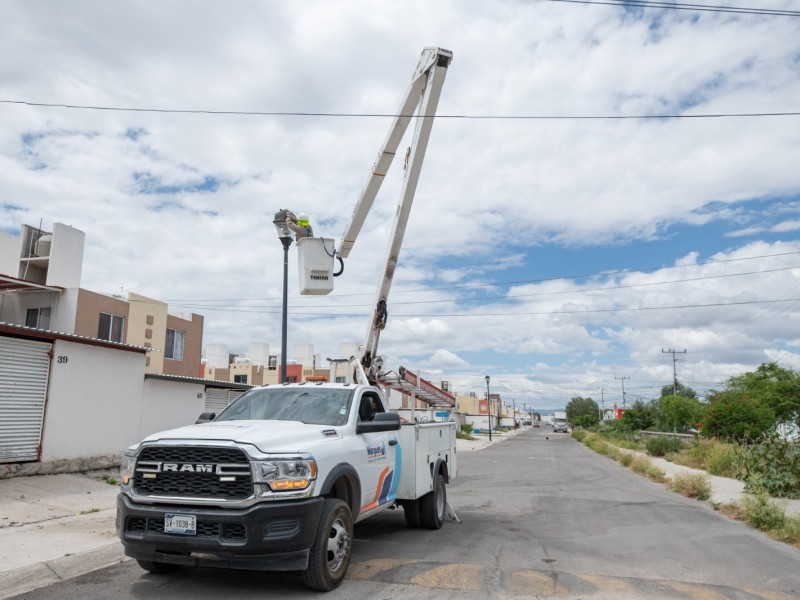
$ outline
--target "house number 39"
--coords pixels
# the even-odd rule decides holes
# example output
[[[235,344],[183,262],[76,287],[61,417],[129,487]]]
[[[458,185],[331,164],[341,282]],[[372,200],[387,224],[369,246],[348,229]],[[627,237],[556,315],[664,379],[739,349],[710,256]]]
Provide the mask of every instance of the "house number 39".
[[[64,364],[68,363],[68,357],[63,355],[59,355],[58,357],[57,355],[57,363],[60,364]]]

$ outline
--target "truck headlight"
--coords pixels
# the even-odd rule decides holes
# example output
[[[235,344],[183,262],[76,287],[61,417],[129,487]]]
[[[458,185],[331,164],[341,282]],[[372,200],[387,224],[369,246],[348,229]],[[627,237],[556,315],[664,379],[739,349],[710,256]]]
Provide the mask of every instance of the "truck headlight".
[[[136,446],[129,448],[123,453],[120,469],[120,480],[122,486],[129,486],[134,474],[134,470],[136,459]]]
[[[257,461],[255,465],[254,483],[266,483],[272,491],[285,491],[300,490],[308,488],[316,478],[317,474],[316,462],[312,459],[298,458]]]

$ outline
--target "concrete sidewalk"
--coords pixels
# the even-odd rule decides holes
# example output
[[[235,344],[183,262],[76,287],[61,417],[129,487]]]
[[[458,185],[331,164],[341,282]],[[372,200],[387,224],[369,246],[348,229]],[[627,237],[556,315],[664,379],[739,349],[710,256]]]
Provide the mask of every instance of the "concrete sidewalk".
[[[670,479],[679,474],[696,474],[707,475],[712,491],[709,501],[717,503],[730,503],[740,501],[744,493],[744,482],[734,479],[710,475],[704,471],[673,463],[662,458],[651,457],[643,453],[635,453],[646,457],[656,466],[663,470]],[[784,506],[787,514],[800,514],[800,500],[793,500],[773,499],[773,501]]]
[[[118,490],[117,486],[106,482],[101,477],[116,478],[119,474],[114,471],[99,471],[85,474],[63,474],[13,478],[0,480],[0,599],[7,598],[66,579],[121,562],[124,558],[121,545],[115,533],[115,501]]]
[[[118,476],[117,470],[75,474],[43,475],[0,479],[0,600],[15,596],[127,560],[115,532],[115,505],[118,488],[114,483]],[[735,480],[709,476],[713,489],[712,501],[731,502],[741,499],[744,485]],[[462,452],[476,451],[515,436],[514,431],[493,436],[491,443],[484,435],[475,440],[457,440],[457,451]],[[650,458],[671,477],[679,471],[695,471],[660,459]],[[800,501],[789,501],[787,511],[800,513]]]

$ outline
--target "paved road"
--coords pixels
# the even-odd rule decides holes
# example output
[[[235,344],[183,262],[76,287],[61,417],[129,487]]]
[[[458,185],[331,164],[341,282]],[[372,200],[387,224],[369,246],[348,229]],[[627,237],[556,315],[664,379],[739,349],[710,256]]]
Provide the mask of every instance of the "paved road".
[[[729,520],[702,504],[677,495],[590,451],[564,434],[552,434],[548,429],[529,431],[483,450],[459,453],[459,479],[449,487],[449,501],[463,522],[446,524],[441,531],[408,530],[400,510],[382,514],[357,526],[354,558],[343,586],[328,594],[309,593],[296,575],[187,569],[173,575],[157,576],[145,573],[132,561],[18,597],[26,599],[139,599],[143,598],[209,600],[274,597],[291,598],[460,599],[548,597],[593,599],[660,598],[758,598],[779,599],[800,598],[800,550],[771,540],[741,523]]]

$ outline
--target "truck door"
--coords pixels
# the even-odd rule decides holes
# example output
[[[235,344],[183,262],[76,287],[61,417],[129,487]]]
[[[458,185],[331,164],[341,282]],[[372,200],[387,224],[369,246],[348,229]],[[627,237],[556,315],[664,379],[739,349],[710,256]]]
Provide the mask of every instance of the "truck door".
[[[362,488],[361,509],[362,514],[392,503],[395,499],[400,476],[401,453],[397,431],[380,432],[359,434],[360,442],[363,446],[361,463],[364,467],[360,471],[363,477],[361,483]],[[360,400],[357,421],[372,421],[376,413],[384,411],[382,402],[378,395],[373,392],[365,392]]]

